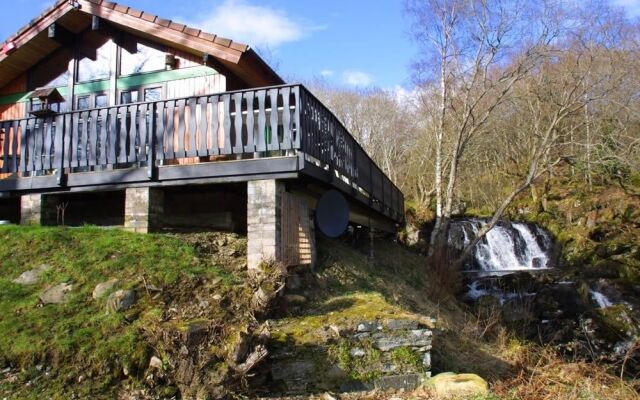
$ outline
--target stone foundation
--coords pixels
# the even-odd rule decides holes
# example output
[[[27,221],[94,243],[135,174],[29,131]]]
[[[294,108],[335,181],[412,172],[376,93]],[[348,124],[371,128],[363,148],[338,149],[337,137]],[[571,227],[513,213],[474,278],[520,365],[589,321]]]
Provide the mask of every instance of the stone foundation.
[[[21,212],[20,225],[37,225],[41,224],[42,220],[42,195],[38,194],[22,195],[21,198]]]
[[[164,194],[162,189],[145,187],[146,188],[126,188],[124,229],[139,233],[146,233],[158,230],[162,225],[162,216],[164,212]]]
[[[282,261],[281,228],[281,201],[285,189],[283,183],[276,180],[260,180],[258,181],[248,181],[247,186],[247,259],[249,272],[255,271],[263,260]]]

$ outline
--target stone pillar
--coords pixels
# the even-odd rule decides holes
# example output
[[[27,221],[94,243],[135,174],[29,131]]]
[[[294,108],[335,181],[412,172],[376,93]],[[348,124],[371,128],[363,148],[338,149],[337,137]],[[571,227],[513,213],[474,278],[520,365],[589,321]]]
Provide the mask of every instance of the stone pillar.
[[[284,184],[276,180],[261,180],[257,181],[249,181],[247,189],[247,237],[248,241],[247,258],[249,272],[255,271],[263,260],[281,261],[282,257],[281,234],[281,202],[284,191]]]
[[[37,225],[41,224],[42,220],[42,194],[30,194],[28,195],[23,195],[20,200],[21,202],[20,225]]]
[[[127,188],[125,199],[125,230],[141,233],[146,233],[154,231],[158,229],[162,226],[162,217],[164,213],[164,192],[158,188],[143,187],[141,188]]]

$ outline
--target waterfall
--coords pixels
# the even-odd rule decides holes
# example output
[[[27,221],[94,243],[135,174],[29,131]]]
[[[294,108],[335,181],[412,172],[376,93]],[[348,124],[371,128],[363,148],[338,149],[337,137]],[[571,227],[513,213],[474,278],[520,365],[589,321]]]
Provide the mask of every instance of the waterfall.
[[[610,307],[614,305],[614,302],[609,299],[606,295],[596,290],[592,289],[589,290],[589,291],[592,298],[598,305],[598,307],[602,309]]]
[[[550,254],[553,242],[548,232],[535,225],[518,222],[505,222],[501,221],[488,232],[476,246],[473,252],[475,260],[466,268],[484,271],[515,271],[550,268]],[[449,244],[460,251],[471,242],[486,221],[481,219],[462,219],[453,222],[449,234]]]

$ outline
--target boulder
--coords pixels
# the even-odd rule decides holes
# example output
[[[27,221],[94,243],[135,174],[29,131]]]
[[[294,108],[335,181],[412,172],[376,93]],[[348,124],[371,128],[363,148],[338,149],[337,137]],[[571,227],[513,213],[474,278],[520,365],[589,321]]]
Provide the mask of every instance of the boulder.
[[[92,299],[96,300],[103,297],[115,287],[119,283],[118,279],[113,278],[98,284],[94,289],[92,293]]]
[[[71,291],[74,285],[65,283],[60,283],[60,284],[47,288],[39,297],[40,301],[44,304],[58,304],[65,303],[68,299],[68,295]]]
[[[429,379],[426,383],[435,393],[438,398],[450,399],[453,398],[466,398],[476,396],[480,396],[488,394],[488,383],[482,378],[475,374],[456,374],[449,372],[445,372],[437,375]]]
[[[52,268],[48,264],[43,264],[38,267],[34,269],[23,272],[20,276],[12,281],[14,283],[24,285],[33,285],[38,283],[41,275]]]
[[[126,310],[130,308],[136,301],[136,295],[135,291],[131,290],[119,290],[114,292],[108,297],[106,306],[107,312],[118,312]]]

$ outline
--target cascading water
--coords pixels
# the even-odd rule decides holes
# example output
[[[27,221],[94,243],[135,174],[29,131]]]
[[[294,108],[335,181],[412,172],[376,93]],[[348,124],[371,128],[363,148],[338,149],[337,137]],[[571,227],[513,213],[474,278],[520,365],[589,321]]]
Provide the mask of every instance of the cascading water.
[[[467,265],[467,269],[489,272],[521,271],[547,268],[551,267],[550,253],[553,243],[549,234],[538,226],[517,222],[505,222],[501,221],[486,234],[473,250],[474,260]],[[481,228],[485,221],[480,219],[465,219],[453,221],[449,235],[449,243],[455,248],[461,250],[468,245]]]

